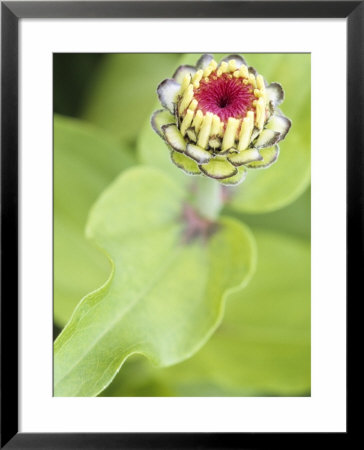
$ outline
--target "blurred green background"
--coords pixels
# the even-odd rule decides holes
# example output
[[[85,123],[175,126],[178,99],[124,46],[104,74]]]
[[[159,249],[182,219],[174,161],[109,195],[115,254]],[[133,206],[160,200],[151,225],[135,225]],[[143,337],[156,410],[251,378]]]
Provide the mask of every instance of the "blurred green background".
[[[285,395],[310,396],[310,212],[309,161],[306,156],[310,149],[310,54],[244,54],[249,64],[254,66],[270,81],[280,81],[285,88],[286,98],[281,110],[294,121],[290,138],[280,149],[303,154],[297,162],[306,172],[299,187],[293,191],[288,181],[281,180],[282,188],[293,193],[278,210],[256,214],[247,214],[248,208],[225,208],[227,212],[250,226],[257,240],[258,252],[258,268],[249,286],[228,299],[225,319],[216,333],[198,353],[188,360],[169,368],[155,368],[143,357],[132,356],[124,365],[112,383],[102,394],[106,396],[232,396],[236,395],[265,396]],[[104,255],[84,238],[84,229],[89,210],[99,195],[121,171],[141,162],[149,163],[142,153],[149,150],[142,140],[149,139],[149,116],[157,106],[156,88],[160,81],[172,75],[181,58],[180,54],[54,54],[54,266],[54,333],[55,337],[67,322],[80,299],[105,281],[110,271],[109,263]],[[151,152],[156,141],[154,136],[150,138]]]

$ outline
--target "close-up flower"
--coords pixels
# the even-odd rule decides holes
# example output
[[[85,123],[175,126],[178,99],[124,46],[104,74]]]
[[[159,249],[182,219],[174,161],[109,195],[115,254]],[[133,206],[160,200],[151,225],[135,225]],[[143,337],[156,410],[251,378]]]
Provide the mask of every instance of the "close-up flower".
[[[276,82],[268,83],[253,67],[249,67],[241,55],[230,55],[217,63],[212,55],[205,54],[197,62],[195,66],[187,65],[180,65],[171,78],[166,79],[159,84],[157,92],[162,108],[154,112],[151,119],[152,127],[166,143],[169,149],[172,162],[186,173],[192,175],[203,175],[217,180],[225,185],[237,185],[245,179],[248,169],[267,168],[278,160],[279,152],[279,142],[285,138],[291,126],[291,122],[278,107],[284,101],[284,92],[282,86]]]
[[[311,131],[311,53],[249,53],[248,64],[240,54],[159,53],[59,54],[54,55],[54,133],[54,212],[53,309],[54,313],[53,396],[60,397],[218,397],[311,396],[311,259],[310,246],[311,226],[310,155]]]

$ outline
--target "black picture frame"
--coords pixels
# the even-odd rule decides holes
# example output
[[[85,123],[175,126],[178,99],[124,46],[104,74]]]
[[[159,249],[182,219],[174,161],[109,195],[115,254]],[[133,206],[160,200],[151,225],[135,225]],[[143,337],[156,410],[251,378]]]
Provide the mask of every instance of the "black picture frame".
[[[18,291],[18,185],[19,181],[18,166],[18,29],[19,19],[26,18],[230,18],[346,18],[347,22],[347,253],[347,298],[353,297],[363,273],[362,249],[364,197],[363,180],[364,156],[364,1],[191,1],[186,8],[186,1],[109,1],[35,2],[9,1],[1,2],[1,62],[2,66],[1,87],[2,92],[1,105],[1,274],[1,448],[18,449],[140,449],[148,448],[163,449],[206,448],[217,449],[270,447],[277,440],[282,447],[282,433],[134,433],[45,433],[35,434],[18,432]],[[299,442],[303,444],[312,437],[308,432],[299,436],[295,434],[285,434],[286,444],[292,446]],[[348,438],[348,431],[334,436],[338,443]],[[316,433],[314,440],[326,439],[328,435]]]

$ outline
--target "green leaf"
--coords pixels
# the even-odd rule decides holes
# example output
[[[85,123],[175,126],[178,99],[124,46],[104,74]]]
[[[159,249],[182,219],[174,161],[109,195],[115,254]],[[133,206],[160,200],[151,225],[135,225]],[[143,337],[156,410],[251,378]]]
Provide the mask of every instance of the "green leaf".
[[[111,132],[120,139],[134,140],[151,113],[157,97],[156,90],[159,83],[164,79],[172,76],[176,67],[179,55],[175,54],[125,54],[111,54],[106,56],[94,81],[93,86],[90,90],[88,102],[85,108],[84,117],[89,121]]]
[[[60,116],[55,116],[54,123],[54,319],[59,326],[63,326],[68,320],[75,306],[84,295],[100,286],[108,277],[110,270],[110,265],[106,257],[84,238],[84,229],[89,209],[100,193],[116,176],[123,169],[131,165],[132,160],[129,154],[129,149],[121,146],[102,131],[80,121]]]
[[[311,232],[311,192],[308,188],[301,196],[292,203],[279,210],[274,211],[263,214],[243,214],[229,207],[227,207],[224,213],[237,218],[249,226],[255,229],[264,229],[274,231],[285,234],[287,233],[294,236],[309,239]]]
[[[249,390],[276,395],[303,395],[310,391],[310,253],[309,244],[303,241],[267,232],[255,233],[258,245],[258,265],[256,274],[245,290],[232,296],[228,303],[225,320],[211,341],[197,356],[202,371],[208,373],[214,383],[233,392]],[[176,365],[173,372],[184,383],[183,376]]]
[[[221,325],[209,342],[192,358],[170,368],[158,369],[146,364],[142,366],[142,361],[134,361],[124,374],[120,373],[104,394],[108,396],[133,395],[151,396],[156,395],[178,396],[239,395],[308,395],[310,391],[310,250],[308,241],[266,231],[255,232],[258,248],[258,264],[256,272],[246,289],[231,295],[227,303],[225,316]],[[128,374],[132,376],[137,367],[138,374],[135,378],[127,379]]]
[[[138,353],[145,355],[158,365],[167,366],[188,358],[204,344],[221,321],[225,299],[228,293],[245,285],[253,273],[255,266],[255,245],[249,229],[233,219],[221,218],[216,231],[206,239],[198,238],[184,244],[185,224],[181,221],[182,207],[189,192],[162,173],[151,168],[140,167],[128,170],[105,190],[91,211],[86,232],[109,257],[113,268],[108,281],[100,288],[86,296],[77,307],[69,323],[55,342],[54,363],[54,392],[56,396],[95,396],[109,384],[123,363],[130,355]]]
[[[154,367],[146,358],[140,355],[133,355],[130,356],[112,382],[106,389],[99,394],[99,397],[125,396],[130,397],[173,396],[177,395],[174,387],[170,383],[166,383],[159,374],[159,370]]]
[[[310,146],[311,98],[310,73],[310,54],[275,54],[250,54],[244,55],[249,65],[254,66],[265,78],[269,82],[277,81],[282,84],[285,92],[285,99],[281,106],[285,115],[292,120],[292,127],[284,140],[279,142],[280,154],[277,162],[265,170],[259,170],[249,169],[243,184],[231,188],[233,194],[231,204],[234,209],[241,212],[254,214],[269,212],[279,209],[292,202],[302,194],[308,186],[310,181]],[[165,143],[152,129],[148,120],[144,125],[138,140],[138,154],[141,161],[146,164],[161,168],[182,183],[188,183],[188,179],[171,165]],[[177,65],[190,64],[194,65],[200,55],[194,54],[188,54],[181,57]],[[217,53],[214,58],[219,61],[227,55]],[[160,109],[160,104],[156,101],[153,109]],[[169,74],[165,74],[161,79],[165,78]]]

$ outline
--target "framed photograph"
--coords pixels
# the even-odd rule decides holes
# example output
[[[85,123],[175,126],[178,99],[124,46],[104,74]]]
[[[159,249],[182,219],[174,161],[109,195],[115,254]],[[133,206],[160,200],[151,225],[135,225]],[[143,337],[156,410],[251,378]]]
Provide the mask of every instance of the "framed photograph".
[[[2,87],[1,150],[2,234],[1,243],[1,448],[105,449],[110,448],[246,448],[270,445],[277,439],[310,439],[310,435],[347,439],[347,301],[360,274],[363,198],[363,79],[364,2],[214,1],[13,2],[1,2]]]

